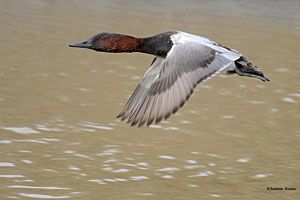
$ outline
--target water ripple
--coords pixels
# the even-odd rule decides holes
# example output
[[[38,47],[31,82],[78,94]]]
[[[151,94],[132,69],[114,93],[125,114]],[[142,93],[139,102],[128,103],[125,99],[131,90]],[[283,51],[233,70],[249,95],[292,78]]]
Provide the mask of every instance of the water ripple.
[[[205,177],[214,175],[215,174],[211,171],[206,171],[204,172],[200,172],[194,175],[188,176],[191,177]]]
[[[136,181],[140,181],[150,179],[148,177],[144,176],[132,176],[131,175],[130,180]]]
[[[176,159],[176,158],[172,156],[162,155],[160,156],[159,157],[159,158],[172,160]]]
[[[118,173],[123,173],[131,171],[129,169],[121,168],[119,169],[114,170],[111,172]]]
[[[155,171],[166,172],[173,172],[181,170],[181,169],[174,167],[166,167],[162,168]]]
[[[70,190],[70,188],[59,187],[53,186],[45,187],[47,186],[37,186],[21,185],[10,185],[5,187],[10,188],[16,188],[31,189],[36,189],[51,190]]]
[[[241,158],[237,160],[237,162],[242,163],[246,163],[250,161],[252,159],[248,157],[244,158]]]
[[[15,167],[15,164],[10,162],[0,162],[0,167]]]
[[[42,199],[63,199],[70,198],[70,196],[60,196],[46,195],[42,194],[26,193],[19,193],[20,196],[33,198]]]
[[[96,129],[106,130],[110,131],[114,129],[113,128],[108,126],[105,126],[103,125],[90,122],[86,122],[81,124],[82,126]]]
[[[9,144],[13,142],[10,140],[0,140],[0,144]]]
[[[175,177],[171,175],[163,175],[162,178],[167,179],[173,179]]]
[[[12,131],[16,133],[23,134],[29,134],[40,133],[40,132],[33,129],[29,127],[2,127],[2,129]]]
[[[11,175],[4,174],[0,174],[0,178],[22,178],[25,176],[21,175],[15,175],[9,174]]]
[[[297,101],[290,97],[285,97],[281,100],[288,103],[296,103]]]

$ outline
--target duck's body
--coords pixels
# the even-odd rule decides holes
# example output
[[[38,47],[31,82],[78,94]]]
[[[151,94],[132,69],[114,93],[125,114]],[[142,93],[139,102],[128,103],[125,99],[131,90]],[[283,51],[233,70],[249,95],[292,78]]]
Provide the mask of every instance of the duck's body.
[[[98,51],[115,53],[120,52],[139,52],[151,54],[156,56],[153,61],[150,67],[146,72],[124,108],[118,117],[130,124],[141,126],[145,124],[149,125],[153,123],[157,123],[164,119],[168,118],[171,114],[176,112],[188,99],[197,85],[198,84],[222,71],[224,71],[230,74],[236,73],[242,76],[256,77],[263,81],[269,81],[266,77],[241,54],[235,50],[223,46],[209,39],[183,32],[175,31],[170,31],[146,38],[137,38],[130,36],[112,33],[101,33],[84,42],[70,45],[71,47],[88,48]]]

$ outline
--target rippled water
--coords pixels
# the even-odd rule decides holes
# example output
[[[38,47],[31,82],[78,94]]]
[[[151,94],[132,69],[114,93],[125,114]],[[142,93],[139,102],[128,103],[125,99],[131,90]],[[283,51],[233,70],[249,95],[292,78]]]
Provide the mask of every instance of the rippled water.
[[[300,2],[295,0],[279,1],[233,1],[126,1],[114,0],[105,2],[93,1],[43,1],[39,0],[23,1],[0,1],[0,141],[0,199],[217,199],[295,199],[299,198],[300,176],[299,160],[300,112],[300,64],[299,60],[300,46]],[[264,83],[253,79],[234,76],[230,77],[217,77],[200,86],[186,105],[174,116],[167,121],[149,128],[131,128],[115,118],[152,60],[152,56],[140,54],[102,54],[91,51],[67,48],[66,44],[85,39],[96,33],[104,31],[119,32],[143,37],[171,29],[180,30],[206,36],[242,52],[252,61],[263,69],[272,82]],[[267,191],[267,187],[297,187],[297,191]]]

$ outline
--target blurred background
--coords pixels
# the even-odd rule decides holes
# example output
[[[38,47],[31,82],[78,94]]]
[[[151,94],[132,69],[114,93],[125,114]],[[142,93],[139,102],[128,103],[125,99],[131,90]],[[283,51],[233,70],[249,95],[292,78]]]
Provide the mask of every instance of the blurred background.
[[[299,199],[300,155],[300,64],[299,60],[300,46],[300,0],[275,1],[271,0],[213,0],[209,1],[199,0],[182,1],[178,0],[131,0],[89,1],[69,0],[0,0],[0,183],[0,199],[158,199],[273,199]],[[131,128],[126,124],[115,119],[152,60],[153,56],[142,54],[108,54],[66,47],[68,43],[82,41],[99,32],[114,32],[143,37],[169,30],[179,30],[207,37],[242,52],[248,59],[261,68],[271,82],[265,83],[255,79],[233,76],[227,77],[219,76],[200,85],[191,98],[181,110],[167,121],[149,128]],[[267,191],[267,187],[297,187],[297,191]]]

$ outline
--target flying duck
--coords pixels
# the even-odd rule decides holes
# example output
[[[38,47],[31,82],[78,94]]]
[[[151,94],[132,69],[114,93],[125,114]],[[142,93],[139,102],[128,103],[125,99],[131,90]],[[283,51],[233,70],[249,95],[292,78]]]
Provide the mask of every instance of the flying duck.
[[[71,47],[85,48],[97,51],[113,53],[126,52],[137,52],[151,54],[155,56],[149,68],[145,73],[125,106],[121,112],[117,117],[127,121],[132,127],[136,125],[139,127],[145,124],[148,126],[154,123],[159,123],[161,120],[166,119],[176,112],[189,98],[193,92],[194,88],[200,83],[223,71],[227,74],[237,74],[241,76],[255,77],[263,81],[269,81],[260,70],[245,58],[242,54],[235,50],[224,46],[207,38],[179,31],[171,31],[144,38],[137,38],[132,36],[114,33],[103,32],[98,34],[83,42],[68,45]]]

